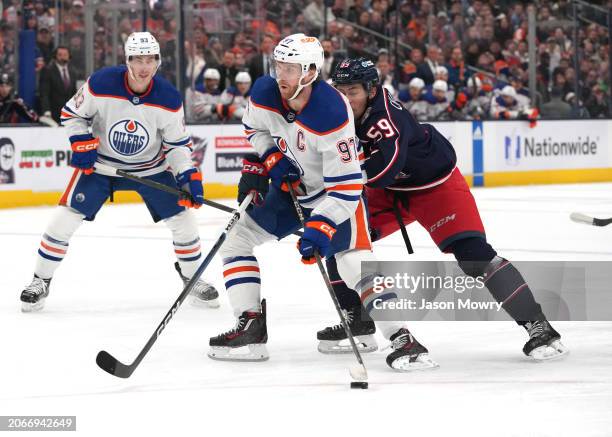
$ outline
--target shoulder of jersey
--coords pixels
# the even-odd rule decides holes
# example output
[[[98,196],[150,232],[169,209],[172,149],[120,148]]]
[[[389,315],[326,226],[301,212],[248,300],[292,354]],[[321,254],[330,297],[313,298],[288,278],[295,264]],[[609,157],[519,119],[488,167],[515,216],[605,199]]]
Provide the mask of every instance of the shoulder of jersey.
[[[335,88],[323,81],[318,81],[314,87],[309,101],[305,108],[299,115],[298,119],[302,125],[309,130],[319,135],[327,134],[340,129],[349,123],[349,113],[347,109],[348,103],[342,95]]]
[[[127,71],[127,67],[123,66],[104,67],[93,73],[88,80],[89,91],[95,96],[112,97],[122,99],[131,99],[132,95],[127,91],[125,83],[125,74]],[[152,91],[147,96],[143,98],[144,104],[148,104],[172,111],[176,111],[182,106],[182,100],[180,94],[171,83],[159,75],[155,75]]]
[[[264,107],[264,109],[277,110],[282,106],[281,98],[277,83],[275,79],[268,75],[266,75],[258,78],[253,85],[251,91],[251,101],[257,106]]]

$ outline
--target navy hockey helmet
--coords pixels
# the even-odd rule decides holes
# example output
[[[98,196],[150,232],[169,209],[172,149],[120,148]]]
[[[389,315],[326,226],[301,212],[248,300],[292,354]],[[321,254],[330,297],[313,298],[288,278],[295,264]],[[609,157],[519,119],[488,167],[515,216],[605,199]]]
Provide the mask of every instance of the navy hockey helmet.
[[[346,59],[340,62],[336,67],[331,77],[334,85],[362,84],[366,90],[368,92],[379,83],[379,78],[377,69],[372,61],[362,57],[354,59]]]

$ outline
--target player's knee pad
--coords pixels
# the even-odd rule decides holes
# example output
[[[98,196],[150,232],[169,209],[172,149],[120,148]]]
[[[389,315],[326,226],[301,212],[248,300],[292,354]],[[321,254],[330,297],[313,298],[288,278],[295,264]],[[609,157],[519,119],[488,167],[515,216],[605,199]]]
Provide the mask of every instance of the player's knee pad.
[[[219,251],[222,258],[244,255],[253,255],[253,248],[276,238],[262,229],[246,214],[234,227],[221,247]]]
[[[197,222],[195,216],[191,210],[185,210],[163,221],[170,230],[172,234],[174,242],[179,243],[190,242],[199,239],[199,235]]]
[[[64,242],[68,242],[74,233],[81,225],[85,216],[79,212],[69,207],[61,206],[56,208],[52,218],[47,227],[45,233],[56,240]]]
[[[350,250],[335,255],[338,272],[341,279],[345,282],[346,286],[361,293],[361,283],[364,278],[362,273],[361,264],[362,261],[369,261],[373,262],[377,261],[372,251],[366,250]]]
[[[480,237],[471,237],[456,241],[452,246],[451,250],[458,262],[459,266],[466,275],[473,277],[482,276],[490,262],[496,257],[497,253],[485,239]]]

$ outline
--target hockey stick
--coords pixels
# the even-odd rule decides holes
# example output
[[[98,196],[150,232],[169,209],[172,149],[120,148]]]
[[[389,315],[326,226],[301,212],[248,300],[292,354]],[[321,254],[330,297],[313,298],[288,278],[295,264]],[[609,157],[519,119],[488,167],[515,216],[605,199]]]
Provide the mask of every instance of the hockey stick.
[[[192,201],[194,201],[190,193],[149,179],[133,175],[123,170],[99,163],[95,163],[95,171],[103,175],[110,176],[119,176],[139,183],[177,196],[181,199],[186,199]],[[222,204],[207,199],[203,199],[203,204],[207,205],[226,212],[233,213],[233,209]]]
[[[570,219],[575,222],[580,223],[596,226],[600,226],[601,227],[606,226],[612,223],[612,218],[603,219],[599,218],[595,218],[584,214],[574,212],[570,215]]]
[[[252,200],[253,195],[249,194],[239,206],[237,210],[233,211],[233,215],[214,245],[204,260],[186,285],[183,290],[169,310],[136,358],[131,364],[127,365],[119,361],[110,354],[104,350],[99,352],[96,358],[97,365],[103,370],[112,375],[122,378],[129,378],[154,344],[191,291],[194,285],[198,280],[226,239],[228,234],[241,217],[245,210]]]
[[[95,171],[100,174],[108,176],[117,176],[140,183],[146,186],[160,190],[177,196],[181,199],[187,199],[193,202],[193,198],[189,192],[176,188],[145,178],[133,175],[125,171],[100,163],[95,163]],[[234,213],[234,209],[208,199],[204,199],[202,203],[225,212]],[[301,238],[302,232],[298,231],[293,234]]]
[[[330,279],[323,265],[320,254],[315,249],[314,255],[321,274],[323,278],[333,302],[351,346],[351,348],[357,360],[358,364],[357,366],[351,366],[349,369],[352,378],[358,381],[366,381],[368,377],[366,368],[364,364],[360,353],[355,342],[344,312],[341,308],[332,286]],[[302,227],[305,225],[305,217],[301,206],[298,200],[293,186],[288,182],[287,184],[294,206]]]

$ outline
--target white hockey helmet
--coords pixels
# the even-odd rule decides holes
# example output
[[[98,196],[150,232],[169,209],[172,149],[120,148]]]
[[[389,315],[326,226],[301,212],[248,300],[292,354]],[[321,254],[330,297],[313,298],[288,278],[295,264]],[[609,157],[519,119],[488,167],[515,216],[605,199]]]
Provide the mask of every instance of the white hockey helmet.
[[[506,85],[501,91],[501,95],[510,97],[515,98],[518,96],[514,87],[510,85]]]
[[[134,78],[133,74],[130,68],[130,62],[133,56],[140,56],[153,55],[157,61],[157,70],[161,65],[160,47],[155,37],[149,32],[133,32],[128,37],[124,46],[124,51],[126,59],[126,63],[131,76]]]
[[[423,79],[422,79],[418,77],[414,77],[409,83],[409,88],[413,88],[422,89],[425,87],[425,83],[424,83]]]
[[[317,37],[309,37],[302,33],[298,33],[289,36],[280,41],[273,51],[273,56],[274,62],[295,63],[301,65],[301,74],[297,89],[293,96],[289,100],[296,98],[304,87],[309,85],[315,81],[323,65],[324,59],[323,48]],[[313,64],[316,70],[312,80],[305,84],[302,84],[302,80],[308,73]],[[275,70],[273,67],[273,77],[275,77]]]
[[[235,79],[235,83],[251,83],[252,81],[250,74],[247,72],[243,71],[236,74]]]
[[[443,75],[447,77],[449,73],[447,68],[444,66],[437,66],[435,70],[435,75]]]
[[[448,83],[442,80],[435,80],[432,87],[433,90],[438,91],[447,92],[448,90]]]
[[[480,90],[482,87],[482,82],[480,78],[476,76],[470,76],[467,81],[467,86],[470,88],[474,88],[474,87],[478,90]]]
[[[209,68],[204,71],[204,73],[203,77],[206,81],[206,79],[215,80],[220,80],[220,74],[218,70],[214,68]]]

